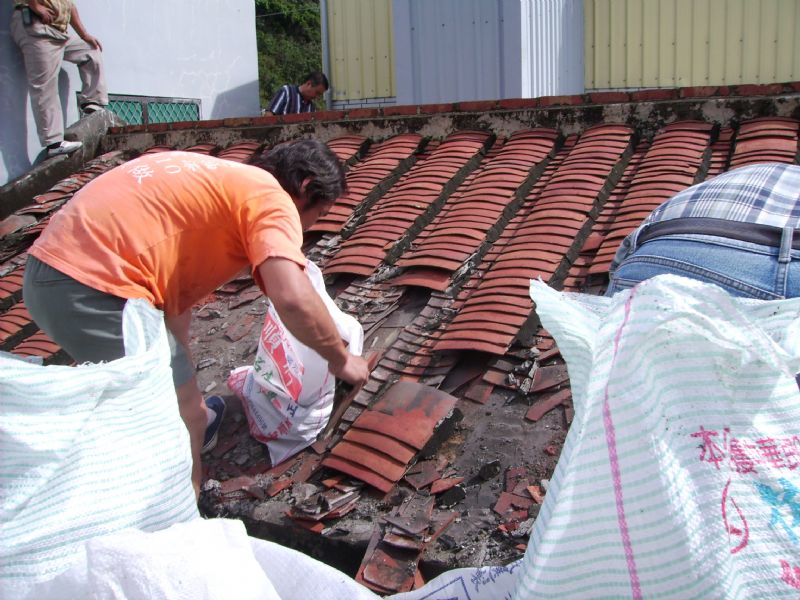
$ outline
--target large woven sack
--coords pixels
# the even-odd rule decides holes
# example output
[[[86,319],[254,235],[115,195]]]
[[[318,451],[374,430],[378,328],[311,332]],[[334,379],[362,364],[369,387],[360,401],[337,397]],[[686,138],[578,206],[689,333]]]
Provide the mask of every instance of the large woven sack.
[[[25,598],[35,584],[52,579],[74,562],[76,545],[93,537],[131,527],[150,532],[199,517],[191,481],[191,456],[187,430],[180,418],[172,380],[168,343],[162,314],[143,300],[130,300],[124,309],[123,322],[126,357],[106,363],[77,366],[40,366],[6,355],[0,356],[0,598]]]
[[[531,283],[531,295],[544,327],[553,335],[568,365],[576,413],[519,573],[515,598],[760,598],[797,597],[800,586],[800,395],[794,375],[800,370],[800,299],[765,302],[733,298],[715,286],[665,274],[607,299],[555,292],[539,281]]]
[[[267,446],[272,464],[276,465],[286,460],[313,443],[329,421],[333,407],[335,379],[328,369],[328,363],[316,351],[297,340],[283,324],[274,306],[270,304],[266,315],[253,365],[240,367],[231,372],[227,382],[229,388],[240,398],[248,420],[251,435]],[[355,318],[343,312],[328,295],[321,271],[313,262],[307,261],[306,271],[312,286],[323,302],[348,349],[353,354],[360,355],[363,348],[364,334],[362,326]]]

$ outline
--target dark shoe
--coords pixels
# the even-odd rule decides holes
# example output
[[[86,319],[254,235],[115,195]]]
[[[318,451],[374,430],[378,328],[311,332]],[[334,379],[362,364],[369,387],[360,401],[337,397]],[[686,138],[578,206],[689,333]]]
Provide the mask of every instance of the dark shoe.
[[[51,145],[47,147],[47,156],[52,157],[60,155],[67,155],[76,151],[82,147],[82,142],[78,141],[63,141],[59,143]]]
[[[226,408],[225,401],[219,395],[214,395],[205,399],[205,404],[208,409],[214,412],[215,416],[213,420],[206,428],[202,451],[204,453],[213,450],[217,444],[218,434],[224,415]]]

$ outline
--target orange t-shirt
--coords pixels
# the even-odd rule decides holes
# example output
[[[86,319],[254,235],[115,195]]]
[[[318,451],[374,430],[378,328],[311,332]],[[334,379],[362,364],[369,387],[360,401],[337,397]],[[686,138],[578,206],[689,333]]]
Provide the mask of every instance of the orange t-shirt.
[[[254,276],[263,291],[267,290],[256,269],[265,259],[276,257],[289,259],[305,267],[300,217],[293,201],[272,175],[260,168],[187,152],[167,152],[142,156],[113,169],[90,182],[54,215],[43,233],[30,250],[30,254],[87,286],[124,298],[145,298],[170,316],[182,313],[236,275],[247,263],[253,267]]]

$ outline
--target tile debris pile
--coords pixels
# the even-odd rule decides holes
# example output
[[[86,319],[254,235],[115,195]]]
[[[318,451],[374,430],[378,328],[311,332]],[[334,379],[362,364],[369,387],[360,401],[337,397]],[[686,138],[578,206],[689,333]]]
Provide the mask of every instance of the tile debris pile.
[[[242,411],[233,410],[223,427],[218,447],[207,456],[204,505],[209,512],[241,517],[254,529],[266,522],[277,538],[281,527],[312,537],[293,540],[299,546],[343,539],[365,552],[362,563],[346,565],[360,581],[381,593],[407,590],[440,568],[506,562],[522,552],[573,414],[567,369],[551,337],[539,326],[528,295],[528,280],[539,277],[554,287],[597,294],[605,288],[608,267],[618,244],[656,206],[679,190],[735,167],[766,161],[797,162],[799,121],[768,116],[725,127],[698,121],[675,121],[651,136],[625,124],[601,124],[577,133],[535,126],[506,136],[487,131],[459,131],[435,140],[409,132],[381,139],[346,134],[327,143],[346,164],[349,191],[309,233],[305,250],[323,269],[338,305],[364,323],[368,351],[376,363],[368,384],[352,398],[330,435],[285,464],[270,466],[263,448],[249,437]],[[20,294],[26,249],[56,210],[90,179],[133,156],[113,153],[100,157],[17,212],[19,229],[0,241],[0,349],[55,362],[69,359],[31,323]],[[201,385],[208,392],[225,379],[230,368],[251,362],[265,305],[248,274],[242,274],[197,306],[193,342]],[[223,148],[203,143],[184,149],[245,162],[264,146],[248,139]]]

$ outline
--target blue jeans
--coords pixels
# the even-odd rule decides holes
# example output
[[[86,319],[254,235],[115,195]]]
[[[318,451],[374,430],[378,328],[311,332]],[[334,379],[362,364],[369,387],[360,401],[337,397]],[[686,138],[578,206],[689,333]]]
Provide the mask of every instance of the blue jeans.
[[[796,297],[800,295],[800,250],[791,250],[791,243],[784,240],[783,248],[767,246],[717,236],[690,234],[664,235],[645,242],[623,261],[611,277],[607,296],[631,287],[644,280],[660,274],[674,274],[717,285],[735,296],[767,300]]]

